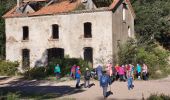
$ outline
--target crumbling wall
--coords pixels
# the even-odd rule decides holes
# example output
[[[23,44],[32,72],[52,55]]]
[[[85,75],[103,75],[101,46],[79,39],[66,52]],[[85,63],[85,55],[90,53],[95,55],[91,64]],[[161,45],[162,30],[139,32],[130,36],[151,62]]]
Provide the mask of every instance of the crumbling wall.
[[[94,61],[93,67],[96,67],[96,64],[101,63],[96,59],[101,58],[101,57],[107,61],[112,58],[109,57],[112,55],[112,24],[115,24],[111,22],[112,18],[112,11],[100,11],[96,12],[87,12],[81,13],[81,12],[65,14],[52,15],[44,16],[26,17],[10,18],[6,18],[6,59],[8,60],[15,61],[19,61],[20,63],[20,68],[21,66],[22,56],[21,51],[26,48],[30,50],[30,67],[34,67],[36,63],[42,61],[42,64],[46,64],[47,54],[47,49],[52,48],[62,48],[64,49],[64,53],[65,55],[69,55],[70,57],[83,58],[83,48],[86,47],[92,47],[93,49],[93,63]],[[86,22],[91,22],[92,24],[92,38],[84,38],[84,28],[83,24]],[[51,34],[52,36],[52,25],[54,24],[58,24],[59,26],[59,39],[52,39]],[[29,28],[29,40],[22,40],[22,27],[24,26],[28,26]]]

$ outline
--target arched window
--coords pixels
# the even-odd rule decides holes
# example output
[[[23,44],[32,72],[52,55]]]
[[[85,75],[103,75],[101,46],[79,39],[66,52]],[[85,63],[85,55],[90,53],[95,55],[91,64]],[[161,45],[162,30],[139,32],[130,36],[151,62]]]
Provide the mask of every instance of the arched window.
[[[57,24],[53,24],[52,27],[52,38],[55,39],[59,39],[59,26]]]
[[[85,24],[84,22],[84,37],[87,38],[91,38],[92,36],[92,24],[90,22],[86,22]]]

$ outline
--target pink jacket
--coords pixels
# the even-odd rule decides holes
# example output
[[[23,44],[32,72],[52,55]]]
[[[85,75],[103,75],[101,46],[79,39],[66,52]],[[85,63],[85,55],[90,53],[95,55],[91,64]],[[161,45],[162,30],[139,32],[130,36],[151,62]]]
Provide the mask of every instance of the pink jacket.
[[[119,75],[124,75],[125,73],[124,74],[124,69],[125,68],[121,67],[119,69]]]

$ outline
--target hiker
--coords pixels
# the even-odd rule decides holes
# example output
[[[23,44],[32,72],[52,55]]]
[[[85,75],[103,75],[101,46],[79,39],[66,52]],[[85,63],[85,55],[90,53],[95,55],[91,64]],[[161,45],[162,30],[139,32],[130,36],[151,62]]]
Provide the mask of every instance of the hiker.
[[[74,80],[75,79],[75,75],[76,67],[78,67],[74,64],[71,68],[70,78],[71,76]]]
[[[86,70],[84,74],[84,87],[87,88],[87,87],[90,88],[89,82],[90,83],[91,74],[88,68],[86,68]]]
[[[131,73],[133,80],[135,79],[134,76],[134,69],[135,71],[134,65],[130,64],[129,65],[131,69]]]
[[[59,79],[60,77],[61,72],[59,64],[57,64],[54,69],[54,73],[56,74],[56,79]]]
[[[142,74],[143,80],[147,80],[149,78],[147,77],[148,71],[147,73],[148,69],[148,68],[146,64],[144,63],[142,67]]]
[[[81,73],[80,70],[80,66],[77,66],[76,68],[75,77],[77,81],[76,84],[76,88],[80,88],[79,84],[80,82]]]
[[[125,73],[124,66],[123,64],[120,68],[119,66],[119,73],[118,71],[119,75],[120,81],[125,81],[124,77]]]
[[[115,69],[116,73],[115,71],[116,80],[120,79],[119,78],[119,68],[120,68],[119,64],[116,64]]]
[[[102,77],[102,66],[100,65],[98,65],[96,69],[97,74],[98,78],[99,82],[100,80],[101,75]]]
[[[110,63],[106,65],[107,69],[107,72],[110,77],[113,75],[112,65],[111,61]]]
[[[114,73],[115,75],[114,70],[115,72],[113,65],[112,67],[112,63],[110,62],[106,65],[107,69],[107,73],[109,76],[111,80],[112,83],[115,79],[115,76]]]
[[[103,90],[103,95],[105,99],[108,95],[107,92],[108,85],[111,85],[111,81],[109,75],[106,74],[106,71],[104,71],[103,74],[100,79],[100,86],[101,86]],[[111,89],[111,88],[110,87],[110,89]],[[111,93],[111,90],[110,91]]]
[[[138,63],[137,66],[137,77],[139,81],[141,78],[141,67]]]
[[[133,74],[132,76],[133,72],[132,66],[129,66],[129,70],[127,70],[127,85],[128,83],[127,87],[128,85],[128,90],[133,89],[134,85],[133,84]]]

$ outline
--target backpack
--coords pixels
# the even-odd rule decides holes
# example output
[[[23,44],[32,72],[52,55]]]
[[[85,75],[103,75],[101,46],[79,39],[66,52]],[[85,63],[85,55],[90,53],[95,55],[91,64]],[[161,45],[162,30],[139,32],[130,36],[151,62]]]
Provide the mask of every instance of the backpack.
[[[85,77],[85,79],[89,80],[91,75],[90,71],[87,71]]]
[[[108,84],[107,77],[106,75],[105,75],[101,77],[101,86],[106,86]]]

